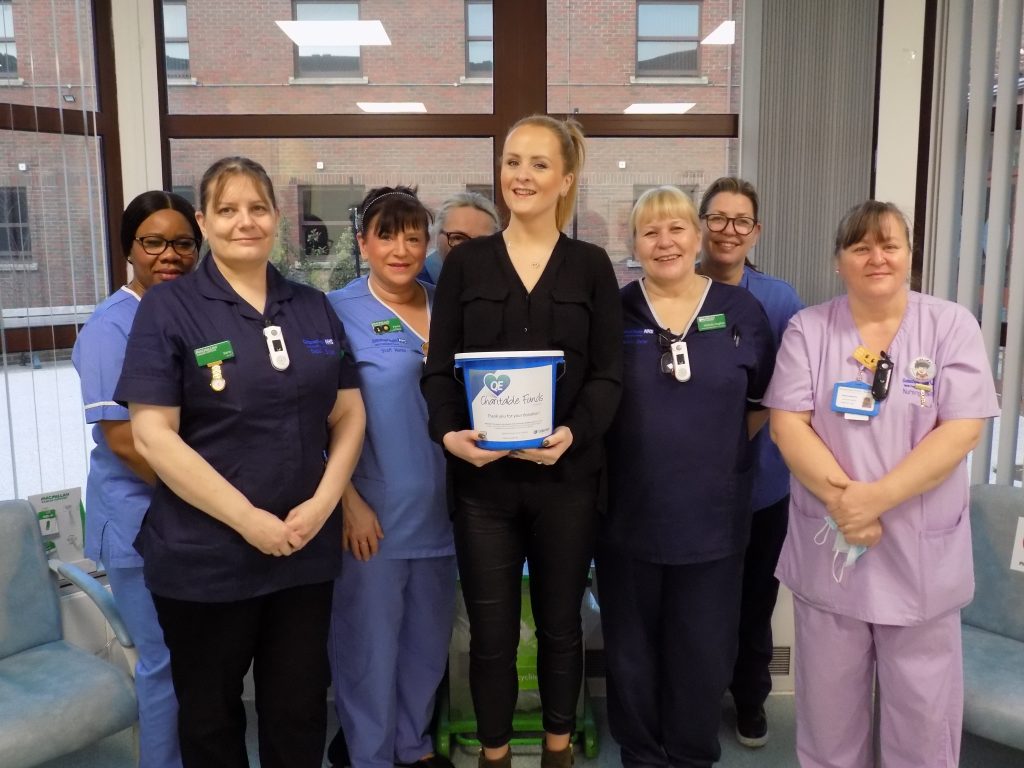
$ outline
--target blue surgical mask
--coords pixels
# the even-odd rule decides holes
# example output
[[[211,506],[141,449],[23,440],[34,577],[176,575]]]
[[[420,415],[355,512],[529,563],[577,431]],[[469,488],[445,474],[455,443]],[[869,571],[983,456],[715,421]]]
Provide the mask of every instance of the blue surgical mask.
[[[837,583],[841,583],[845,570],[850,567],[869,549],[863,545],[852,545],[848,543],[834,520],[829,516],[825,516],[825,523],[815,536],[813,541],[820,546],[826,543],[830,531],[834,532],[833,549],[834,554],[832,572],[833,578]],[[846,555],[841,559],[839,555]]]

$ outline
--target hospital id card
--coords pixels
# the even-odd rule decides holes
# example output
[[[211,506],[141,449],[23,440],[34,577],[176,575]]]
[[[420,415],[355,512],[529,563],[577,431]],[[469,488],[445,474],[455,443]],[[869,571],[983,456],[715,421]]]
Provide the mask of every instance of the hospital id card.
[[[834,412],[841,413],[848,419],[857,420],[865,420],[878,414],[879,410],[879,403],[872,395],[870,385],[859,381],[848,381],[846,382],[837,382],[834,386],[831,408]]]

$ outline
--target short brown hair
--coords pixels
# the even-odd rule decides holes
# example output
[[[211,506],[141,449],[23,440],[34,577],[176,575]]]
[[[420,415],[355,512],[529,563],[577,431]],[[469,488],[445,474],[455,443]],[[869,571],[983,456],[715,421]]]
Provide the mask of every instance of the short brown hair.
[[[909,249],[911,245],[910,226],[905,214],[893,203],[868,200],[855,206],[848,211],[840,222],[836,231],[834,256],[838,256],[842,251],[865,238],[869,234],[878,239],[882,239],[886,231],[885,220],[890,217],[895,219],[902,227]]]
[[[205,172],[200,183],[200,209],[205,215],[208,205],[217,205],[227,183],[233,176],[247,176],[261,192],[266,202],[276,211],[278,210],[272,182],[263,166],[250,158],[240,156],[224,157],[212,164]]]

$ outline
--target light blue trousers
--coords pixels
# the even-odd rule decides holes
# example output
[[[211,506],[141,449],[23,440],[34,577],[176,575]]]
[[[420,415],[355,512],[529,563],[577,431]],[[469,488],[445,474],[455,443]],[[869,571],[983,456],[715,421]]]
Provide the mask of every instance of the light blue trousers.
[[[178,707],[172,683],[169,652],[164,643],[162,630],[155,611],[151,594],[145,585],[141,566],[124,568],[107,568],[107,575],[116,604],[128,628],[140,657],[135,672],[135,683],[139,706],[140,752],[139,768],[181,768],[177,719]]]
[[[456,588],[455,556],[414,559],[385,559],[379,554],[367,562],[359,562],[346,551],[341,574],[335,581],[329,647],[336,711],[348,744],[352,768],[391,768],[396,763],[411,763],[435,751],[428,730],[434,707],[436,691],[445,671],[454,615]]]

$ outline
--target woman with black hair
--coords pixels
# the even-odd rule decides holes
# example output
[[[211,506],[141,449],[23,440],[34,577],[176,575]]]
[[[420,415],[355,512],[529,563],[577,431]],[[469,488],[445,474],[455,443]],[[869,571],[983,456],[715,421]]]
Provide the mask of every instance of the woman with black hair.
[[[418,280],[427,252],[431,215],[411,187],[371,189],[357,210],[357,242],[370,273],[327,296],[346,329],[359,373],[367,417],[366,443],[343,499],[345,561],[334,588],[330,646],[335,702],[353,768],[389,768],[395,764],[417,764],[431,768],[451,767],[449,760],[434,753],[429,731],[437,688],[444,673],[455,608],[456,569],[451,523],[446,510],[444,454],[428,435],[426,403],[418,391],[427,345],[433,286]],[[338,765],[333,744],[328,756]]]
[[[202,236],[191,204],[178,195],[157,190],[140,194],[128,206],[122,218],[120,237],[122,250],[132,268],[132,280],[99,305],[80,332],[72,353],[72,361],[80,377],[86,422],[95,425],[86,494],[86,555],[105,567],[116,604],[128,626],[139,655],[134,676],[139,704],[141,768],[181,768],[177,731],[177,704],[171,679],[169,657],[150,593],[143,580],[142,557],[132,546],[151,498],[155,481],[153,470],[135,449],[127,407],[113,402],[113,394],[123,363],[128,336],[141,298],[152,285],[173,280],[193,270]]]

